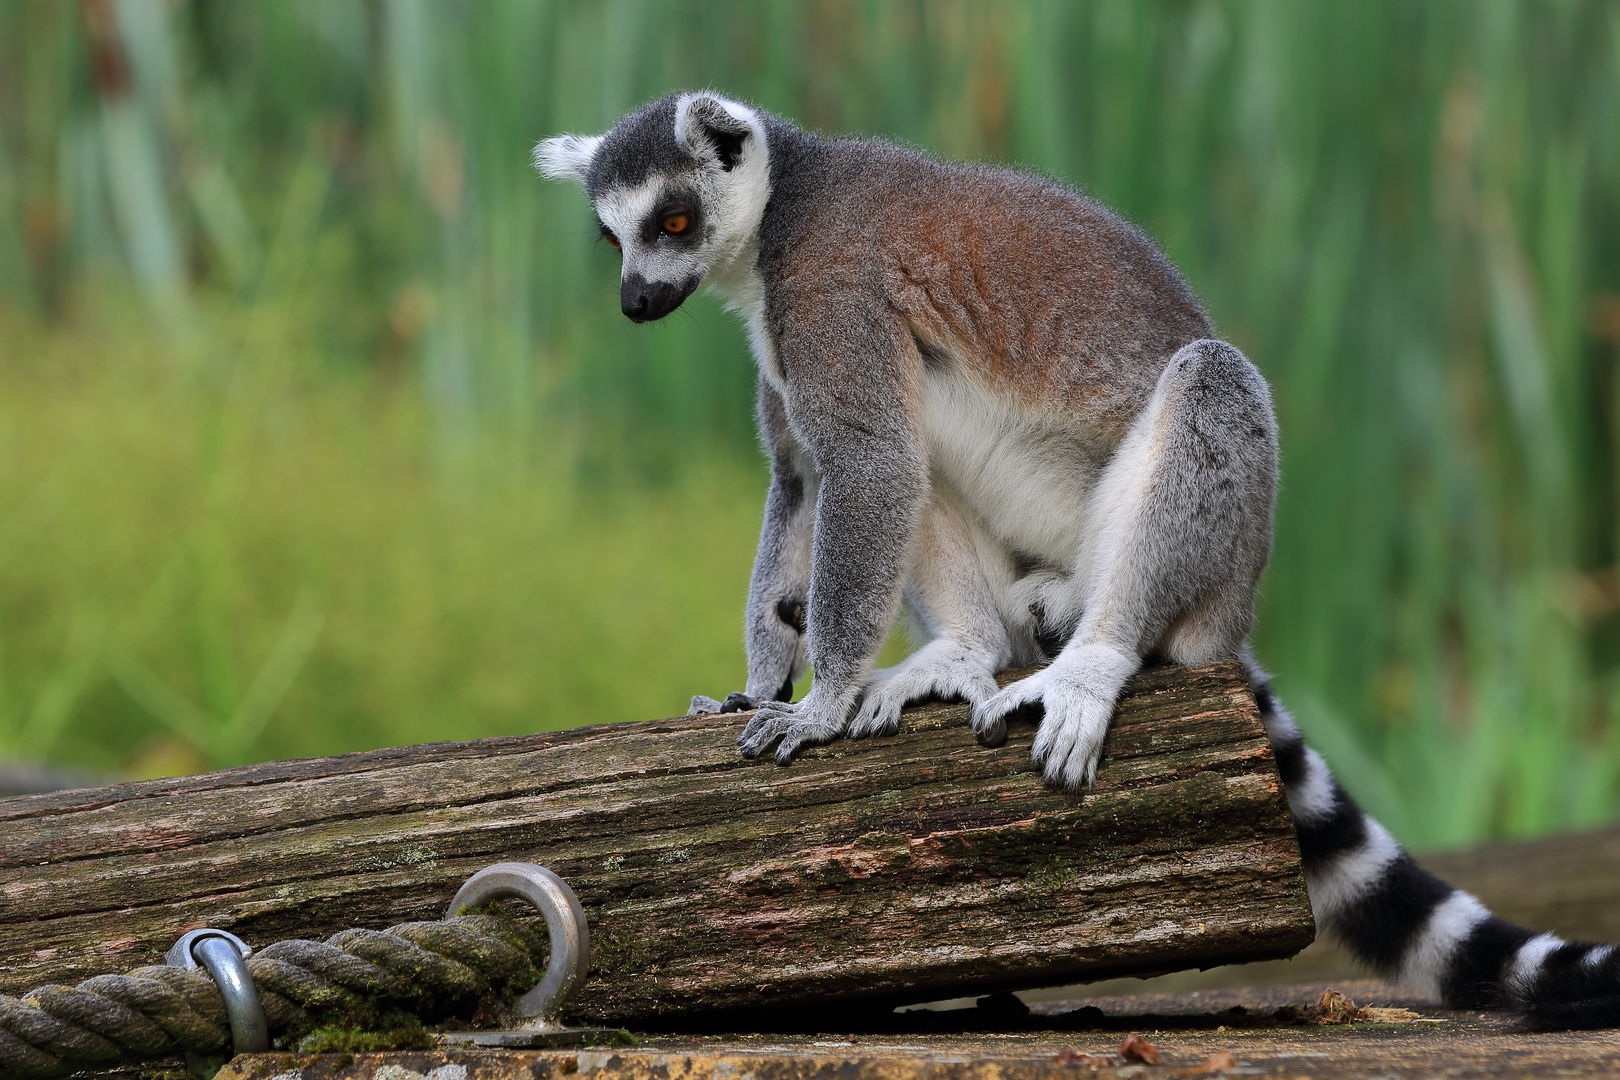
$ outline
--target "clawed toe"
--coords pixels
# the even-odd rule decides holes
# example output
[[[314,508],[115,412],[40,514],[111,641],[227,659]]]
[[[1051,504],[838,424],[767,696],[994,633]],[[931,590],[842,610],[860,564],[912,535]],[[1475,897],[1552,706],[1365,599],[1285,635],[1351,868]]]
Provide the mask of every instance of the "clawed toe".
[[[1039,706],[1044,687],[1038,674],[1015,683],[995,694],[974,708],[971,723],[976,736],[983,745],[999,747],[1005,740],[1008,720]]]
[[[901,713],[908,706],[927,701],[965,701],[975,707],[996,693],[992,659],[947,639],[938,639],[897,667],[876,674],[866,687],[866,697],[849,733],[852,738],[893,735],[899,731]]]
[[[1076,744],[1067,754],[1050,754],[1036,760],[1042,767],[1042,777],[1046,784],[1073,794],[1079,794],[1091,789],[1094,785],[1098,760],[1098,749]]]
[[[870,711],[863,710],[851,724],[847,736],[854,741],[871,737],[887,737],[897,734],[899,728],[897,710],[892,711],[883,704]]]
[[[1004,718],[998,717],[981,721],[976,715],[971,723],[977,741],[980,745],[990,748],[994,748],[1004,745],[1007,739],[1007,725]]]

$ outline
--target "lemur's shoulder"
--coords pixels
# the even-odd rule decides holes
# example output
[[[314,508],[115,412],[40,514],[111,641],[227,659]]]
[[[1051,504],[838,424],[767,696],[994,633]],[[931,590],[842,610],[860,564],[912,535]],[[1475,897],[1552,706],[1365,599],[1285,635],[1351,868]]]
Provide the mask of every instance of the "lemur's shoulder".
[[[759,265],[778,329],[809,328],[829,310],[845,311],[850,294],[868,297],[872,312],[898,315],[927,357],[949,357],[995,381],[1008,380],[1059,409],[1094,399],[1099,381],[1114,381],[1108,412],[1131,413],[1165,361],[1182,345],[1214,333],[1209,318],[1177,270],[1141,231],[1075,189],[1042,175],[1004,167],[946,161],[881,140],[826,140],[785,125],[770,128],[772,193],[761,223]]]

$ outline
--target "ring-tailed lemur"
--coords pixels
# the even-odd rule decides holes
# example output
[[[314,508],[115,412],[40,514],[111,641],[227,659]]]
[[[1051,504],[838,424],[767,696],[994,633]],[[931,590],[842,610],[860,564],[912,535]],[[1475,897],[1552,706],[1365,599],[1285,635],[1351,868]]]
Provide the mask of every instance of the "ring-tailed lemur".
[[[1239,350],[1214,338],[1211,322],[1174,268],[1138,230],[1059,183],[1007,169],[944,163],[884,142],[824,139],[747,105],[702,92],[667,96],[628,115],[602,136],[547,138],[534,151],[543,174],[578,181],[591,198],[604,239],[622,251],[621,310],[636,322],[663,318],[705,282],[745,319],[759,371],[758,418],[773,472],[746,611],[748,685],[724,703],[696,697],[694,711],[757,709],[738,741],[749,758],[775,748],[779,764],[807,745],[895,732],[901,707],[924,696],[966,698],[981,742],[1000,743],[1009,713],[1038,704],[1044,713],[1033,750],[1048,782],[1073,790],[1089,786],[1117,695],[1148,654],[1190,664],[1244,657],[1293,812],[1315,917],[1366,963],[1454,1006],[1518,1007],[1546,1026],[1609,1026],[1620,1022],[1620,952],[1524,931],[1489,914],[1478,901],[1425,873],[1347,796],[1274,698],[1246,649],[1256,584],[1269,556],[1278,446],[1268,384]],[[899,666],[874,672],[871,666],[902,597],[931,640]],[[997,670],[1050,659],[1037,673],[998,691]],[[801,703],[787,700],[808,662],[816,677]]]

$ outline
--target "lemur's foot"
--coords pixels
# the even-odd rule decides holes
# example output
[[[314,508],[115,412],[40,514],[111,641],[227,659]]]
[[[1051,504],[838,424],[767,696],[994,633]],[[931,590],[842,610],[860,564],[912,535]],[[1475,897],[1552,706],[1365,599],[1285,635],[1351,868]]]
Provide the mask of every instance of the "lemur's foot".
[[[895,667],[874,672],[866,685],[862,702],[849,728],[848,737],[854,739],[895,734],[898,730],[900,713],[909,703],[935,698],[966,701],[975,705],[995,695],[997,688],[993,675],[996,666],[993,658],[969,650],[956,641],[942,638],[931,642]]]
[[[762,704],[736,741],[744,758],[757,758],[776,744],[775,761],[780,765],[788,765],[799,749],[826,744],[844,735],[853,701],[853,692],[839,696],[823,693],[814,686],[810,693],[798,703],[776,702]]]
[[[1066,649],[1051,665],[1001,691],[974,711],[974,730],[1004,728],[1007,715],[1039,702],[1044,713],[1031,755],[1040,766],[1046,783],[1075,793],[1093,785],[1105,735],[1120,691],[1140,665],[1140,660],[1100,644]]]

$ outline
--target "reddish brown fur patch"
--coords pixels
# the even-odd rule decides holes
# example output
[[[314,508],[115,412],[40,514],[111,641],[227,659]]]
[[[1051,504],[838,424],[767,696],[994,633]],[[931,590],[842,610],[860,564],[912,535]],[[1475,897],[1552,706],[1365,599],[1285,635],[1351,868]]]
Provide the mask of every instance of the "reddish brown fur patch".
[[[879,158],[847,195],[822,202],[803,235],[816,249],[811,264],[790,286],[824,293],[848,285],[879,285],[907,333],[1033,411],[1120,435],[1145,403],[1162,368],[1178,347],[1214,332],[1197,301],[1173,268],[1141,233],[1078,194],[1044,180],[1003,170],[944,165],[895,148],[878,147]]]

